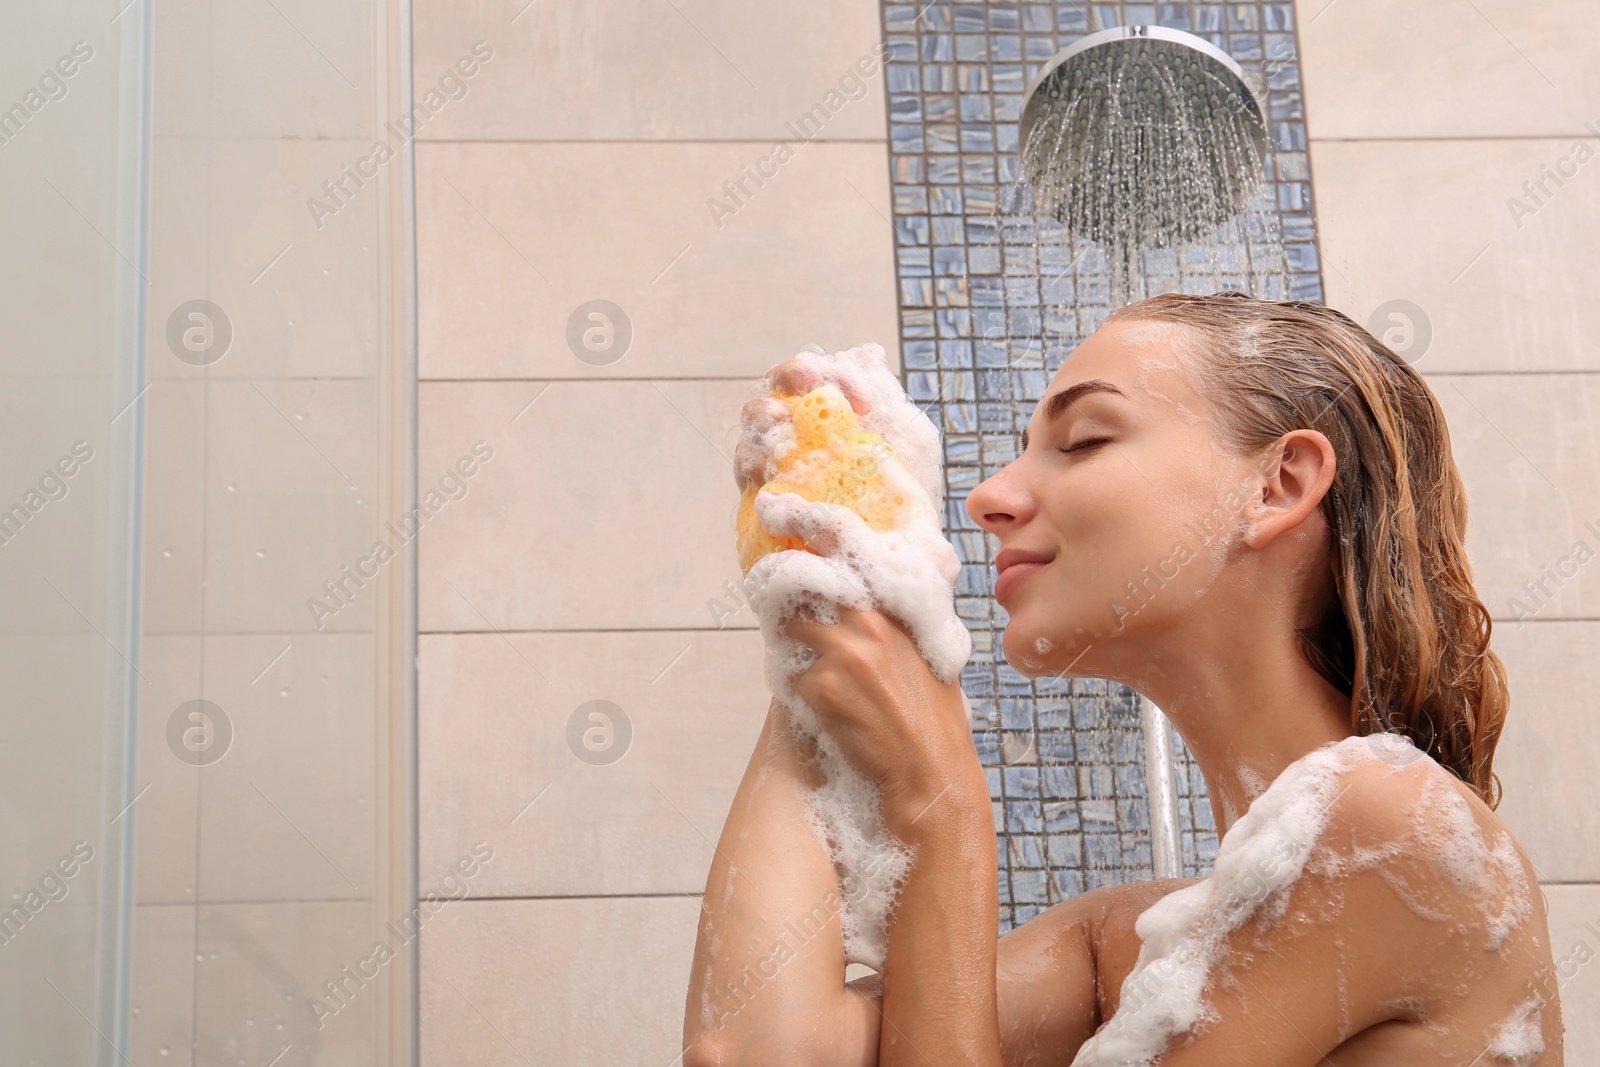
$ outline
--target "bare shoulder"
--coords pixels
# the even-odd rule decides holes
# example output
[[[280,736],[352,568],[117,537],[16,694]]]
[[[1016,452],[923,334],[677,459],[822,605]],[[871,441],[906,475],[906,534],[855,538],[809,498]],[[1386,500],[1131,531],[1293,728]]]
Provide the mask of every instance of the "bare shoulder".
[[[1524,851],[1492,811],[1458,781],[1416,750],[1355,737],[1291,765],[1224,836],[1212,875],[1160,897],[1133,920],[1139,955],[1120,983],[1109,1019],[1086,1045],[1082,1064],[1159,1058],[1164,1067],[1265,1064],[1391,1064],[1429,1061],[1561,1065],[1560,1028],[1542,899]],[[1122,937],[1118,921],[1103,925],[1106,938]],[[1103,968],[1117,954],[1103,946],[1096,958]]]
[[[1471,788],[1406,742],[1382,736],[1345,742],[1350,755],[1337,774],[1338,792],[1307,861],[1302,908],[1337,916],[1353,958],[1384,976],[1368,983],[1378,996],[1371,1007],[1396,1025],[1378,1028],[1369,1038],[1395,1038],[1409,1024],[1413,1037],[1460,1043],[1469,1060],[1483,1052],[1483,1063],[1562,1063],[1560,1006],[1544,901],[1532,864],[1518,839]]]
[[[1400,928],[1388,932],[1446,946],[1465,961],[1490,953],[1504,964],[1513,963],[1508,948],[1520,935],[1542,931],[1543,905],[1534,870],[1520,842],[1474,791],[1408,743],[1387,743],[1368,738],[1361,743],[1377,752],[1363,756],[1354,740],[1343,746],[1358,755],[1341,766],[1335,780],[1339,787],[1307,860],[1311,891],[1337,892],[1363,886],[1365,897],[1391,897]]]

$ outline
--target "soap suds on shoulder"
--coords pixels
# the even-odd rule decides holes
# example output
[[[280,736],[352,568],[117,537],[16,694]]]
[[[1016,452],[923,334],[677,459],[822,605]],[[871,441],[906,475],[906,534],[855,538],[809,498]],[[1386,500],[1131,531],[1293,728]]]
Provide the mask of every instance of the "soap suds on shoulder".
[[[1220,842],[1212,875],[1166,896],[1141,914],[1134,926],[1143,943],[1136,964],[1122,986],[1122,999],[1114,1016],[1080,1049],[1072,1067],[1127,1067],[1156,1061],[1176,1036],[1201,1030],[1216,1017],[1203,994],[1233,932],[1252,920],[1267,928],[1286,913],[1293,888],[1306,871],[1335,879],[1361,869],[1420,861],[1433,879],[1449,886],[1456,900],[1477,905],[1489,934],[1488,949],[1495,949],[1530,915],[1531,901],[1519,857],[1508,833],[1486,842],[1468,805],[1435,764],[1410,817],[1410,829],[1392,841],[1372,847],[1319,845],[1334,804],[1350,785],[1349,772],[1358,767],[1387,766],[1396,772],[1425,757],[1404,737],[1354,737],[1321,747],[1289,765],[1251,804]],[[1505,1055],[1536,1056],[1543,1051],[1536,1004],[1524,1005],[1496,1032]],[[1423,918],[1449,919],[1441,899],[1431,914],[1421,894],[1406,901]]]
[[[1507,1019],[1497,1026],[1491,1038],[1486,1062],[1491,1064],[1504,1063],[1527,1065],[1536,1062],[1545,1050],[1542,1027],[1543,998],[1535,997],[1518,1005]]]

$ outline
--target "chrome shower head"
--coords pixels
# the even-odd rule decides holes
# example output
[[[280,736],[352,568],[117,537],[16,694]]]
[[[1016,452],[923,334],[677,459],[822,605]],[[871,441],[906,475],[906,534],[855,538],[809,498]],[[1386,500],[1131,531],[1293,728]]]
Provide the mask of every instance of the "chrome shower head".
[[[1127,251],[1200,239],[1241,214],[1260,182],[1267,141],[1263,108],[1230,56],[1198,36],[1157,26],[1131,26],[1090,34],[1054,56],[1029,86],[1019,124],[1021,162],[1039,214],[1053,215],[1071,233]]]

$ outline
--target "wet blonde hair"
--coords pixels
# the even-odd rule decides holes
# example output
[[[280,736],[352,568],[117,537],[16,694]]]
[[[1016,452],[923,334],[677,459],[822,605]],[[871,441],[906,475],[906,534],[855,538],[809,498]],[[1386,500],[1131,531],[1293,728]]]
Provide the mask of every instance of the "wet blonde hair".
[[[1218,439],[1241,455],[1257,454],[1291,430],[1314,429],[1328,437],[1336,456],[1335,480],[1319,506],[1333,536],[1330,573],[1318,607],[1319,621],[1298,633],[1302,652],[1318,673],[1351,697],[1350,722],[1356,733],[1400,732],[1466,783],[1492,808],[1497,806],[1501,789],[1491,765],[1510,701],[1503,664],[1489,647],[1492,619],[1475,590],[1463,543],[1468,508],[1442,411],[1432,391],[1412,367],[1349,317],[1319,304],[1257,300],[1227,291],[1210,296],[1168,294],[1127,305],[1105,319],[1180,324],[1196,388],[1216,407]]]

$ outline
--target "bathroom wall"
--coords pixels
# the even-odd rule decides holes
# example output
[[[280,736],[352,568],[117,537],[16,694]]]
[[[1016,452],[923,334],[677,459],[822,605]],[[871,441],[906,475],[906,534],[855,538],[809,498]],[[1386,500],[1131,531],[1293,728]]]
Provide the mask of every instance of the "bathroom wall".
[[[658,4],[416,2],[416,92],[438,91],[417,150],[420,362],[419,488],[439,487],[443,504],[420,535],[420,879],[425,885],[480,841],[495,850],[473,881],[474,898],[442,909],[422,933],[422,1063],[669,1063],[677,1053],[689,955],[709,855],[766,707],[754,622],[734,597],[732,438],[753,378],[811,341],[831,350],[876,339],[909,371],[920,334],[906,248],[920,244],[895,187],[919,184],[896,163],[894,92],[874,58],[880,41],[909,33],[878,0],[835,0],[798,9],[687,0]],[[1446,408],[1474,506],[1469,548],[1497,621],[1495,644],[1510,665],[1515,705],[1504,745],[1505,816],[1535,855],[1554,914],[1557,955],[1600,945],[1599,829],[1578,791],[1584,750],[1598,729],[1582,712],[1600,588],[1587,570],[1551,582],[1581,537],[1600,548],[1596,436],[1587,423],[1597,313],[1578,299],[1600,218],[1600,183],[1586,167],[1518,229],[1503,203],[1546,162],[1555,166],[1600,107],[1595,76],[1559,29],[1579,17],[1576,0],[1539,15],[1480,0],[1486,19],[1427,0],[1399,15],[1364,0],[1309,4],[1147,5],[1153,21],[1220,7],[1221,32],[1297,34],[1319,234],[1301,262],[1332,303],[1364,321],[1391,300],[1432,338],[1407,342]],[[1067,44],[1083,4],[962,5],[947,17],[1053,21]],[[1546,581],[1546,602],[1519,628],[1512,601],[1526,580]],[[1600,1038],[1581,1011],[1568,1007],[1570,1061]],[[1309,210],[1304,178],[1288,177],[1288,214]],[[1569,1005],[1597,990],[1593,967],[1576,972]],[[829,115],[818,128],[790,129],[817,104]],[[999,753],[1008,730],[1038,731],[1036,717],[989,736]],[[1396,20],[1418,39],[1396,46]],[[856,64],[875,72],[854,92]]]
[[[1594,299],[1600,224],[1600,54],[1593,5],[1577,0],[1525,5],[1498,0],[1418,0],[1402,5],[1359,0],[1297,2],[1311,162],[1327,301],[1362,321],[1391,330],[1441,400],[1470,499],[1467,549],[1494,624],[1492,642],[1510,674],[1511,708],[1496,765],[1505,789],[1500,812],[1534,859],[1551,913],[1553,951],[1562,974],[1569,1064],[1600,1062],[1600,966],[1588,960],[1600,954],[1600,807],[1593,802],[1595,756],[1600,740],[1593,695],[1600,683],[1593,651],[1600,642],[1600,572],[1590,563],[1600,551],[1600,306]]]

